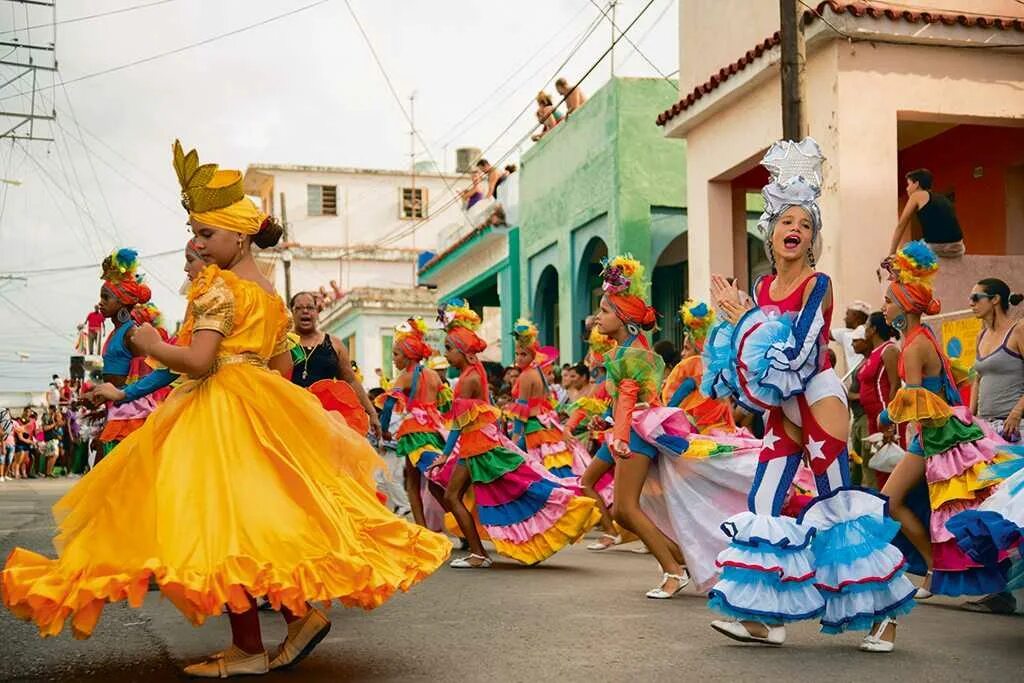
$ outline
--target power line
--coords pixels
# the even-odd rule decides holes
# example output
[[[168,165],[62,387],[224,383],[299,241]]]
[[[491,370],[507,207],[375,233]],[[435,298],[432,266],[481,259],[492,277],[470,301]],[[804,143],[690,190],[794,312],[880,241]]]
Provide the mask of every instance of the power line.
[[[71,266],[34,269],[9,271],[3,270],[4,274],[13,275],[42,275],[50,273],[59,273],[97,268],[101,267],[102,262],[94,262],[96,263],[82,264]],[[184,245],[179,248],[137,256],[139,260],[150,259],[184,253]]]
[[[668,3],[651,23],[645,32],[638,37],[636,41],[637,45],[642,45],[650,34],[661,24],[661,21],[667,13],[670,10],[677,5],[677,1],[673,0]],[[625,65],[639,50],[636,50],[625,57],[619,64],[620,67]],[[678,72],[678,70],[670,74],[664,77],[671,79],[674,74]]]
[[[417,129],[411,116],[406,110],[399,95],[390,78],[373,44],[355,12],[350,0],[345,0],[345,4],[356,26],[364,40],[388,87],[399,109],[409,124],[415,137],[424,148],[431,162],[435,167],[439,168],[427,144]],[[454,199],[461,201],[461,196],[448,181],[443,173],[439,175]],[[465,209],[461,212],[466,223],[472,228],[471,222]],[[415,196],[413,202],[415,207]]]
[[[157,1],[94,14],[41,24],[26,27],[25,29],[11,29],[0,31],[0,34],[14,33],[20,30],[29,30],[67,24],[77,23],[108,16],[134,11],[168,3],[175,0],[157,0]]]
[[[548,45],[565,31],[586,9],[586,4],[581,4],[579,11],[575,15],[559,28],[557,32],[542,43],[539,48],[531,51],[531,56],[507,77],[477,105],[462,118],[454,124],[439,137],[437,142],[446,141],[445,144],[450,144],[463,131],[454,132],[464,123],[486,105],[493,102],[494,96],[498,95],[510,81],[527,67],[540,54],[543,47]]]
[[[62,333],[52,326],[38,318],[33,314],[26,310],[2,292],[0,292],[0,298],[13,308],[29,319],[36,323],[60,338],[67,339],[72,339],[73,335]]]
[[[317,0],[317,1],[245,26],[167,51],[143,58],[64,81],[64,86],[116,72],[184,52],[191,49],[209,44],[221,39],[233,36],[316,7],[327,3],[330,0]],[[2,101],[16,96],[9,96],[0,99]],[[51,84],[50,89],[54,88]]]
[[[563,104],[571,93],[580,86],[585,79],[590,75],[611,52],[619,41],[623,39],[636,23],[651,6],[655,0],[649,0],[636,16],[609,46],[560,101],[553,107],[556,109]],[[432,218],[428,217],[395,236],[379,242],[380,245],[387,244],[400,239],[411,230],[417,229]],[[529,131],[514,144],[497,161],[498,165],[505,159],[523,142],[529,137],[536,126],[532,126]],[[521,112],[517,117],[481,154],[493,147],[515,123],[522,114]],[[557,71],[561,71],[568,62],[568,57]]]
[[[647,56],[640,48],[638,44],[633,42],[631,38],[625,37],[626,41],[634,48],[635,53],[640,55],[665,81],[675,89],[675,85]],[[614,20],[595,0],[589,0],[592,5],[610,22],[614,30],[621,32]]]

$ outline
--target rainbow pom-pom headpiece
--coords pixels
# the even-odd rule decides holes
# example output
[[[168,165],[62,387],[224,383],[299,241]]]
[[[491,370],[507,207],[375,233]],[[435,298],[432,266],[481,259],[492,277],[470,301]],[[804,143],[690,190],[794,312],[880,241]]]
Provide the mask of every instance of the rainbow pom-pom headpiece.
[[[680,315],[685,328],[685,334],[691,338],[697,347],[701,349],[709,331],[715,320],[715,312],[705,303],[690,299],[684,302],[680,309]]]
[[[438,320],[444,327],[449,332],[457,328],[463,328],[475,333],[479,330],[481,323],[479,315],[469,307],[468,301],[464,299],[456,299],[441,305],[438,311]]]
[[[643,265],[629,254],[603,259],[601,277],[603,281],[602,289],[605,293],[617,295],[629,295],[639,297],[646,300],[650,284],[645,280],[645,270]]]
[[[538,349],[538,339],[539,333],[538,329],[534,323],[528,319],[524,318],[519,318],[515,323],[512,330],[512,334],[518,346],[535,351]]]
[[[890,274],[890,279],[906,284],[916,283],[930,287],[938,270],[938,259],[932,250],[923,240],[909,242],[901,247],[895,254],[884,261],[883,265]]]
[[[105,281],[116,284],[126,281],[141,282],[141,276],[137,273],[138,265],[137,251],[129,248],[123,248],[115,251],[103,260],[101,277]]]

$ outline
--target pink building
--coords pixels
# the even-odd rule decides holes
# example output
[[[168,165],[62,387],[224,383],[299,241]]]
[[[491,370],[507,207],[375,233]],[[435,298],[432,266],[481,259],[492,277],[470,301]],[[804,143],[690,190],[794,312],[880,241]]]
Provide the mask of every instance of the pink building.
[[[886,252],[903,203],[903,173],[920,166],[935,174],[935,191],[952,197],[965,235],[968,255],[959,261],[944,261],[938,289],[949,311],[965,308],[969,288],[979,277],[996,276],[1007,280],[1016,291],[1024,290],[1024,4],[1011,0],[944,0],[938,10],[919,0],[898,3],[827,0],[805,12],[807,117],[810,135],[817,139],[826,157],[823,198],[824,250],[819,266],[834,277],[839,305],[855,299],[879,302],[881,288],[873,273]],[[764,264],[750,263],[746,233],[748,203],[767,178],[757,164],[769,144],[781,137],[779,3],[748,0],[680,0],[680,101],[657,117],[667,136],[686,139],[689,285],[695,296],[707,291],[711,272],[735,274],[745,283]]]

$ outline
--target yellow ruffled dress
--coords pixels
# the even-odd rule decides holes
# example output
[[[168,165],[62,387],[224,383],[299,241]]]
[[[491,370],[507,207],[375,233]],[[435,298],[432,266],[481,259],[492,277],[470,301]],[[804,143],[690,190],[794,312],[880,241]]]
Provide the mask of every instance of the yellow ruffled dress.
[[[373,473],[381,461],[365,438],[350,429],[339,416],[326,412],[314,396],[267,368],[267,359],[284,350],[290,320],[281,298],[212,265],[203,272],[190,291],[184,344],[195,330],[215,330],[224,335],[217,362],[208,377],[183,383],[146,421],[52,508],[58,525],[56,560],[19,548],[11,552],[3,572],[4,602],[18,617],[36,622],[42,636],[58,635],[69,618],[76,638],[90,636],[106,602],[127,600],[132,607],[140,607],[152,576],[163,594],[196,626],[227,608],[239,612],[251,607],[247,595],[266,597],[274,607],[305,614],[307,602],[339,601],[346,605],[374,609],[399,589],[405,590],[434,571],[450,554],[447,538],[394,516],[375,498]]]

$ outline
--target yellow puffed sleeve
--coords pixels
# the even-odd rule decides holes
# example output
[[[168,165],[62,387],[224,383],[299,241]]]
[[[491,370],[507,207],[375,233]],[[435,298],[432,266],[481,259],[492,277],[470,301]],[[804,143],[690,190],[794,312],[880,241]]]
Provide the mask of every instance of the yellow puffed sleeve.
[[[215,278],[204,291],[193,298],[191,304],[194,323],[191,331],[208,330],[216,331],[226,337],[230,335],[234,327],[235,319],[235,299],[232,291],[222,278]]]
[[[275,356],[285,352],[289,352],[299,344],[299,339],[297,334],[291,332],[292,326],[291,317],[287,316],[286,322],[278,332],[274,347],[271,355]]]

